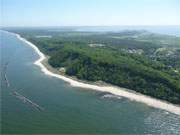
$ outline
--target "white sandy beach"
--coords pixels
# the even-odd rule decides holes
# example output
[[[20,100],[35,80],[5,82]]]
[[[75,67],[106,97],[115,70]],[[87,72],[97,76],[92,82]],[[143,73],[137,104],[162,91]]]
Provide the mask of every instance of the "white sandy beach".
[[[112,86],[98,86],[96,85],[79,82],[70,78],[66,77],[65,76],[53,73],[46,68],[41,62],[45,59],[45,55],[33,44],[20,36],[20,35],[12,33],[10,34],[13,34],[20,40],[24,42],[30,46],[37,52],[40,57],[34,64],[38,65],[45,74],[48,75],[61,79],[69,83],[74,87],[78,87],[95,90],[97,91],[108,92],[113,94],[116,95],[124,97],[134,101],[143,103],[148,105],[152,107],[161,109],[175,114],[180,115],[180,106],[177,106],[173,104],[169,103],[156,99],[144,95],[129,91],[126,89],[118,87]]]

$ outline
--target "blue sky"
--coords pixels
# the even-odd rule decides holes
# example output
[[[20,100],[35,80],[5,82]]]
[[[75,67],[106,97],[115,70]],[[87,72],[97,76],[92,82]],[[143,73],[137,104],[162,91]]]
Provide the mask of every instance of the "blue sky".
[[[104,25],[102,26],[109,25],[180,25],[180,0],[1,0],[1,26],[85,26]]]

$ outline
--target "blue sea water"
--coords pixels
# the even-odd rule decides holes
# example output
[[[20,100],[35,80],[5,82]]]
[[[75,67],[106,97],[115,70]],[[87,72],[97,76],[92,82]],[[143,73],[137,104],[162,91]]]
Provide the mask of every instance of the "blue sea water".
[[[104,32],[108,31],[117,32],[127,30],[145,30],[155,33],[164,34],[171,35],[180,36],[180,26],[95,26],[89,27],[85,26],[84,27],[80,27],[76,28],[78,27],[74,28],[78,31],[89,31],[96,32],[94,31]]]

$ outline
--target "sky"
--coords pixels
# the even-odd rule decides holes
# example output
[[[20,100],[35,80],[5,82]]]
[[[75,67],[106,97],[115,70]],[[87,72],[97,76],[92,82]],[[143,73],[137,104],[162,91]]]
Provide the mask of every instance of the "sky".
[[[180,25],[180,0],[1,0],[1,5],[0,26],[102,26],[125,25]]]

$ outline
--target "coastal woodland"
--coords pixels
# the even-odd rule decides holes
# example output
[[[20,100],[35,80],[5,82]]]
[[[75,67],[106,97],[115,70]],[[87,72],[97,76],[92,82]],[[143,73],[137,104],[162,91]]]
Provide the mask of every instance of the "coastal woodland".
[[[41,29],[34,29],[10,29],[9,31],[18,33],[37,46],[44,54],[49,56],[48,63],[53,67],[57,69],[64,68],[65,70],[65,74],[69,76],[73,76],[81,80],[85,80],[91,82],[96,82],[100,81],[133,90],[140,93],[163,100],[176,104],[180,104],[180,37],[157,34],[142,30],[137,31],[135,30],[127,30],[120,32],[100,32],[78,31],[74,29]]]

